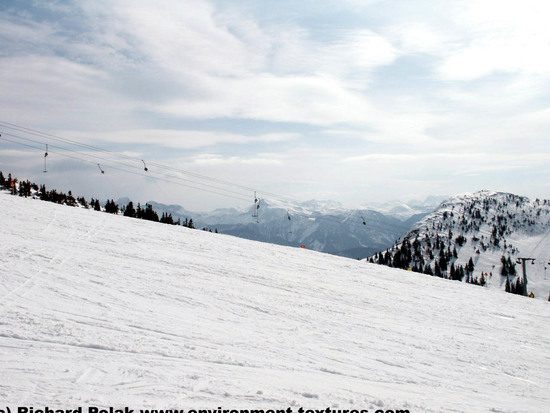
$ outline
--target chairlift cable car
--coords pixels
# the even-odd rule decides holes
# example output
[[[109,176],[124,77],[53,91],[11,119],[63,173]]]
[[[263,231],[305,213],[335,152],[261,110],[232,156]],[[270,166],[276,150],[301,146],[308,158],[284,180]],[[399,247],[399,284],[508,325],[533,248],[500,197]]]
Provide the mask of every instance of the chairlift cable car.
[[[252,217],[255,218],[257,223],[259,222],[259,215],[258,211],[260,207],[260,200],[257,196],[256,190],[254,193],[254,206],[253,213]]]
[[[101,167],[99,163],[97,165],[102,174],[106,173],[105,172]]]
[[[292,222],[290,214],[288,210],[287,211],[287,218],[289,222],[289,233],[292,233]]]
[[[256,205],[258,201],[257,196],[255,191],[254,193],[254,205],[252,217],[256,217],[257,215],[257,209]]]
[[[44,168],[43,172],[46,173],[47,171],[47,164],[46,159],[48,155],[48,144],[46,144],[46,150],[44,154]]]
[[[142,160],[144,167],[144,171],[146,171],[147,173],[148,169],[144,161],[145,160]]]

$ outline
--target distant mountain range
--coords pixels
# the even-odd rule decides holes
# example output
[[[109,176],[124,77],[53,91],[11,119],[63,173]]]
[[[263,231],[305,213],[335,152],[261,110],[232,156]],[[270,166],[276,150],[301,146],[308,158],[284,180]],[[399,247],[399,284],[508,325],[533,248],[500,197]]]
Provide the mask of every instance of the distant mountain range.
[[[151,201],[147,203],[152,205],[155,211],[169,213],[176,219],[192,218],[196,228],[203,228],[248,239],[289,246],[301,246],[318,251],[346,257],[360,259],[386,249],[410,229],[413,224],[434,210],[444,197],[430,197],[424,201],[397,202],[370,205],[356,209],[349,209],[334,201],[310,201],[292,204],[275,200],[261,200],[258,217],[254,217],[254,207],[244,211],[233,209],[218,209],[211,212],[203,213],[189,211],[178,205],[166,205]],[[124,198],[117,201],[120,206],[126,205],[128,200]]]
[[[506,290],[524,295],[533,293],[535,298],[548,299],[550,291],[550,200],[534,200],[508,193],[480,191],[453,197],[440,204],[436,210],[419,221],[389,249],[370,258],[370,261],[390,266],[408,269],[455,280],[483,285],[489,288]],[[527,275],[524,279],[523,269]]]

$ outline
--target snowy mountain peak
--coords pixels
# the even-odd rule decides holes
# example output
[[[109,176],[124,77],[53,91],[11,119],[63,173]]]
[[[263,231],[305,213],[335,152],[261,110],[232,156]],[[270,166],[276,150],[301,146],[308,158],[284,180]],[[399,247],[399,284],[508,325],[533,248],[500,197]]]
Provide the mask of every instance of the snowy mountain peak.
[[[322,213],[328,213],[336,211],[341,211],[345,209],[341,203],[336,201],[326,200],[310,200],[298,204],[304,208],[306,208]]]
[[[419,214],[425,214],[431,212],[443,201],[449,198],[446,196],[430,196],[423,200],[411,200],[407,202],[398,200],[381,203],[371,203],[364,205],[363,209],[373,210],[402,219],[407,219]]]
[[[550,200],[534,200],[509,193],[484,190],[472,193],[460,194],[442,202],[436,210],[416,223],[411,230],[392,248],[371,258],[371,261],[402,268],[406,268],[439,276],[505,290],[512,290],[526,294],[532,292],[536,298],[547,300],[550,288]],[[535,258],[534,262],[527,271],[526,280],[523,275],[523,267],[521,258]]]

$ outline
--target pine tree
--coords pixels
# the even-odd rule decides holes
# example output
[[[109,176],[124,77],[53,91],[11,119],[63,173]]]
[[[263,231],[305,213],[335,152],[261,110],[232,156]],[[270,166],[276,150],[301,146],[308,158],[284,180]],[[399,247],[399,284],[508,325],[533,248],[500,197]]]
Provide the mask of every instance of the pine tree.
[[[135,209],[132,201],[129,201],[129,202],[124,211],[124,216],[132,217],[136,217],[136,211]]]
[[[105,205],[105,212],[113,214],[118,214],[119,210],[118,205],[113,201],[115,200],[108,200]]]
[[[446,254],[443,254],[440,259],[439,262],[439,266],[442,272],[446,272],[448,267],[448,261],[445,255]]]
[[[442,274],[439,266],[437,262],[437,260],[434,265],[434,275],[438,277],[442,277]]]
[[[473,259],[470,256],[470,258],[467,265],[467,269],[469,273],[473,273],[475,265],[474,267]]]
[[[152,221],[157,222],[159,222],[159,218],[157,213],[153,210],[153,208],[151,204],[146,204],[146,208],[144,214],[143,219]]]
[[[501,259],[502,266],[501,271],[501,275],[504,276],[508,276],[508,271],[507,264],[506,260],[504,256],[502,256]]]
[[[39,197],[40,199],[45,201],[49,201],[49,195],[47,190],[46,189],[45,185],[41,185],[39,191]]]
[[[167,213],[163,212],[162,217],[161,216],[160,222],[168,224],[174,224],[174,223],[172,215]]]
[[[77,206],[77,201],[73,195],[71,190],[69,190],[68,194],[66,197],[66,204],[70,206]]]
[[[508,270],[510,274],[515,276],[516,274],[515,264],[511,261],[510,257],[508,257],[507,262],[508,266]]]
[[[461,281],[463,280],[465,275],[464,268],[464,267],[460,265],[457,270],[457,276],[459,281]]]

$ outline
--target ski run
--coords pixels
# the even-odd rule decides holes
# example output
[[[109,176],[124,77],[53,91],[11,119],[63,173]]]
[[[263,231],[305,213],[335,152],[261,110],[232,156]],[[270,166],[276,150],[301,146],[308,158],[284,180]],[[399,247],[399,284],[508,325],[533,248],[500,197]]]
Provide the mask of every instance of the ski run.
[[[0,409],[16,413],[19,407],[61,409],[130,409],[137,413],[195,413],[220,410],[289,410],[294,413],[322,410],[358,412],[546,412],[550,407],[550,303],[543,301],[303,249],[259,243],[243,239],[44,202],[0,193]]]

